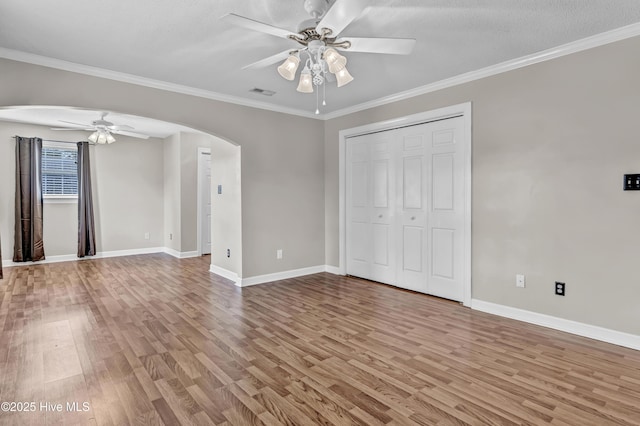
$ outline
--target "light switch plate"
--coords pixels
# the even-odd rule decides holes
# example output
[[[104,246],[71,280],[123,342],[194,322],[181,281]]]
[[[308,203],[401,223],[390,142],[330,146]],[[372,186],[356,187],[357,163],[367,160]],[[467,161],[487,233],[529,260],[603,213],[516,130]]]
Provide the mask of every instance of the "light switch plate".
[[[517,274],[516,277],[516,286],[522,288],[526,287],[525,286],[525,275],[523,274]]]

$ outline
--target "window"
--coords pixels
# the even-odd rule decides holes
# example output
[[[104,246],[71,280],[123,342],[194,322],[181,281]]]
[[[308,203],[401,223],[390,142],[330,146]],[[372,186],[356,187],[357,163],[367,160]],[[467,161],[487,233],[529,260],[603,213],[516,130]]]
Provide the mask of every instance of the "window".
[[[77,163],[77,150],[75,146],[71,144],[54,144],[44,140],[42,151],[42,186],[44,198],[69,198],[76,199],[78,194]]]

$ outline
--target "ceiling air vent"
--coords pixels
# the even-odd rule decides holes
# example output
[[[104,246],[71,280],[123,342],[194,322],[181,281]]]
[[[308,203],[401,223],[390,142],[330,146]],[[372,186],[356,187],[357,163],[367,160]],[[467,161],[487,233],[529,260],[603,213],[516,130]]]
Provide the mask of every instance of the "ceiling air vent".
[[[251,93],[255,93],[260,94],[266,96],[273,96],[276,92],[271,90],[267,90],[258,88],[254,88],[250,90]]]

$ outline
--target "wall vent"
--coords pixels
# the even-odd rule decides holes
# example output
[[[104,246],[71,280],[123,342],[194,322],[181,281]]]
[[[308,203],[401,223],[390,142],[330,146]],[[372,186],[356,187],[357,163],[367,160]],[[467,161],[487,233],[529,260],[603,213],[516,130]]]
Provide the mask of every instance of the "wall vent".
[[[266,96],[272,96],[276,93],[275,91],[257,88],[254,88],[249,91],[250,92],[260,94]]]

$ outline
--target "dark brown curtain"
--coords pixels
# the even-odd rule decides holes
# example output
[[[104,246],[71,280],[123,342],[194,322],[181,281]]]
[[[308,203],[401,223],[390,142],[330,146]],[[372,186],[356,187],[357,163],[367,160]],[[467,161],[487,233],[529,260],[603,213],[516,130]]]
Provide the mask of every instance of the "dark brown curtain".
[[[77,158],[78,194],[78,216],[79,220],[78,237],[78,257],[92,256],[96,254],[95,245],[95,235],[92,193],[89,148],[88,142],[78,142]]]
[[[45,259],[43,243],[43,204],[41,175],[42,163],[42,138],[26,138],[16,136],[16,183],[15,206],[15,219],[14,262],[38,261]]]

